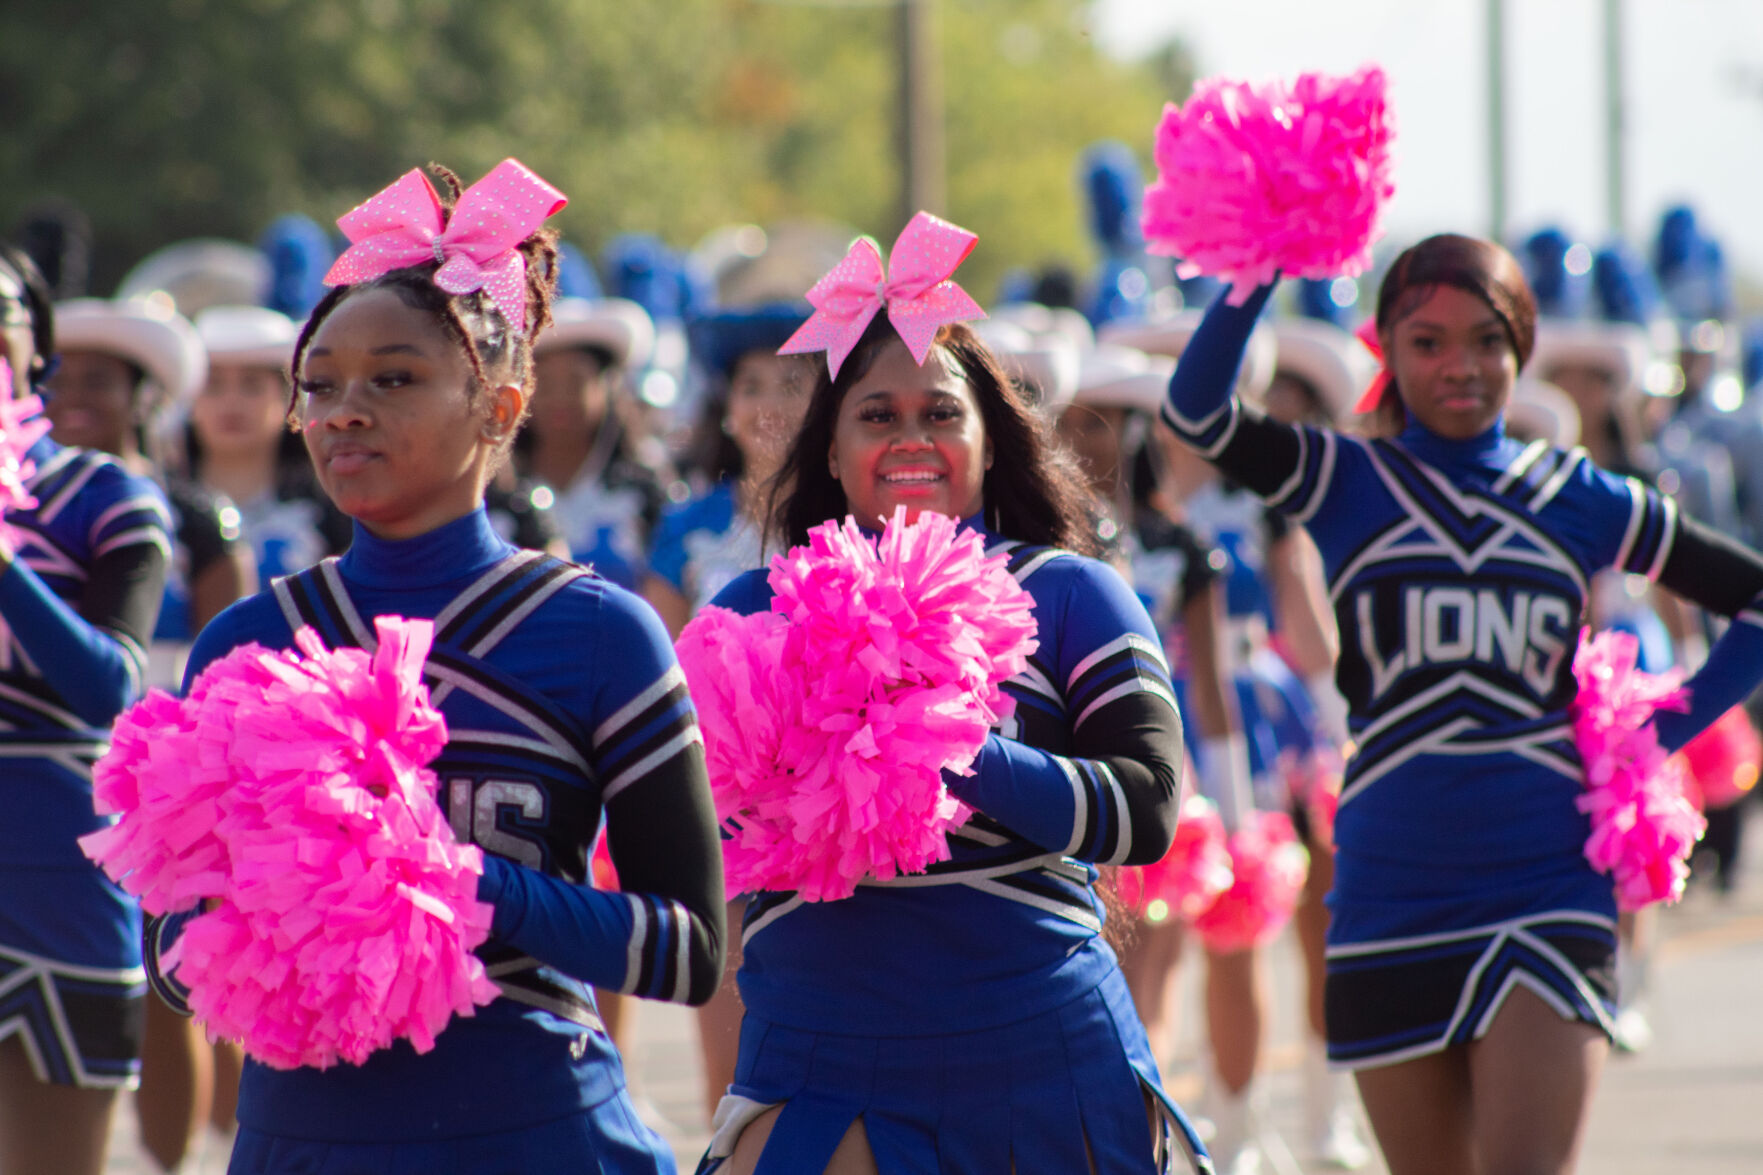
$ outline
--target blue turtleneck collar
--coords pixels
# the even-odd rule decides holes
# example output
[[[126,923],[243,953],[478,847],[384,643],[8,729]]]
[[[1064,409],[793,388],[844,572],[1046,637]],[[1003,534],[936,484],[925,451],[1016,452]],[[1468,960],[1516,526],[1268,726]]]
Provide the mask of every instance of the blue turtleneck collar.
[[[1463,440],[1450,440],[1435,434],[1411,417],[1397,441],[1402,448],[1424,463],[1446,470],[1458,469],[1505,470],[1523,446],[1506,436],[1503,414],[1490,428],[1474,437]]]
[[[506,556],[514,549],[497,534],[482,504],[476,510],[428,532],[408,539],[394,540],[377,537],[358,521],[354,525],[352,545],[340,562],[339,569],[345,577],[364,586],[386,588],[430,588],[475,575]]]

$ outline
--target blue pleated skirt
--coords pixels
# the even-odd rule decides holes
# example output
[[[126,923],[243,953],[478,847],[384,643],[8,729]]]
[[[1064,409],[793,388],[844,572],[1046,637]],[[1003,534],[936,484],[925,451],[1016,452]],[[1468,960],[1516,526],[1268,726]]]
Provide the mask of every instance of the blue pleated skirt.
[[[677,1169],[671,1150],[662,1138],[639,1120],[624,1089],[616,1095],[578,1113],[524,1129],[419,1142],[375,1143],[316,1141],[275,1136],[241,1126],[233,1147],[227,1175],[675,1175]]]
[[[758,1165],[758,1175],[804,1175],[821,1172],[853,1121],[861,1120],[880,1172],[937,1175],[1067,1175],[1093,1169],[1100,1175],[1154,1175],[1159,1172],[1212,1171],[1188,1122],[1165,1094],[1122,975],[1115,968],[1094,990],[1051,1012],[997,1028],[933,1036],[860,1036],[802,1031],[764,1020],[749,1010],[743,1025],[733,1096],[765,1105],[783,1105]],[[716,1171],[722,1159],[712,1153],[699,1168],[701,1174]]]

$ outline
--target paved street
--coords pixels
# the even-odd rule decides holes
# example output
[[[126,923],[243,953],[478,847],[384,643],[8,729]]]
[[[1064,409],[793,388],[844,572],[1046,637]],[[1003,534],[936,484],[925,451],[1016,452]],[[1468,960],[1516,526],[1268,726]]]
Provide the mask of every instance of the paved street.
[[[1725,897],[1694,890],[1682,906],[1664,912],[1652,1002],[1655,1045],[1640,1055],[1616,1057],[1604,1072],[1582,1169],[1588,1175],[1748,1175],[1763,1171],[1763,809],[1752,808],[1747,869],[1735,893]],[[633,1068],[640,1101],[675,1148],[683,1170],[690,1171],[705,1140],[698,1084],[694,1027],[689,1011],[647,1004],[640,1013]],[[1267,1086],[1268,1118],[1273,1129],[1296,1144],[1299,1118],[1297,962],[1288,940],[1275,951],[1276,1002]],[[1166,1059],[1166,1074],[1177,1099],[1192,1105],[1199,1092],[1200,1055],[1193,1034],[1195,993],[1190,985],[1184,996],[1184,1031],[1175,1056]],[[132,1106],[126,1106],[120,1116],[108,1175],[147,1175],[155,1169],[135,1147]],[[1271,1175],[1320,1172],[1329,1168],[1304,1164],[1302,1157],[1263,1168]],[[208,1175],[224,1171],[223,1147],[215,1146],[205,1162],[192,1166],[188,1175]],[[1384,1168],[1375,1162],[1366,1171],[1382,1175]]]

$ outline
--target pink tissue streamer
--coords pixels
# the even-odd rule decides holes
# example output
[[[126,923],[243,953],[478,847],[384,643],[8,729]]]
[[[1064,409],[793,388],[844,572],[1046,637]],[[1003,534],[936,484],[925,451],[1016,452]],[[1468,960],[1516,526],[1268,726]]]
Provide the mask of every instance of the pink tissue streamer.
[[[1122,868],[1119,887],[1123,898],[1152,921],[1160,921],[1172,913],[1190,921],[1206,911],[1232,884],[1233,876],[1225,829],[1216,806],[1202,795],[1191,794],[1184,800],[1169,851],[1152,865]],[[1155,909],[1156,902],[1164,904],[1162,912]]]
[[[1592,828],[1583,853],[1596,870],[1612,875],[1620,909],[1635,910],[1657,901],[1675,902],[1682,894],[1688,874],[1687,859],[1706,828],[1705,820],[1685,796],[1682,759],[1667,756],[1658,740],[1652,716],[1659,708],[1684,709],[1687,703],[1680,670],[1654,675],[1637,669],[1638,641],[1633,635],[1614,630],[1583,637],[1572,666],[1579,688],[1572,707],[1573,735],[1584,765],[1586,791],[1575,800],[1579,809],[1590,816]]]
[[[1231,303],[1240,306],[1254,287],[1272,282],[1278,273],[1315,279],[1360,274],[1371,265],[1371,246],[1382,236],[1381,211],[1394,192],[1390,153],[1394,122],[1387,105],[1385,74],[1368,66],[1345,78],[1305,72],[1288,86],[1277,81],[1259,86],[1217,78],[1199,82],[1185,106],[1167,104],[1155,135],[1157,178],[1145,191],[1142,225],[1150,252],[1182,258],[1177,273],[1184,278],[1206,273],[1232,284]]]
[[[1228,840],[1233,876],[1232,885],[1192,922],[1208,950],[1221,954],[1238,952],[1270,942],[1288,923],[1303,889],[1308,869],[1308,854],[1297,839],[1290,818],[1284,812],[1252,811]]]
[[[472,950],[489,936],[492,908],[476,899],[482,851],[456,843],[436,801],[437,777],[427,766],[448,740],[445,722],[420,679],[432,636],[431,621],[378,617],[379,650],[327,649],[311,628],[295,634],[300,654],[245,644],[206,668],[183,700],[156,690],[118,719],[111,749],[96,765],[94,793],[99,813],[120,815],[116,824],[80,839],[84,851],[153,915],[214,904],[191,921],[162,962],[191,991],[189,1004],[213,1037],[237,1040],[257,1059],[275,1068],[357,1063],[402,1037],[426,1053],[452,1015],[469,1015],[498,994]]]
[[[31,447],[51,430],[51,422],[42,415],[44,404],[36,394],[13,399],[12,372],[6,360],[0,357],[0,518],[11,512],[33,509],[38,503],[26,485],[36,472],[36,465],[26,454]],[[0,530],[16,547],[17,541],[10,528],[0,521]]]
[[[982,536],[928,510],[908,525],[902,508],[886,525],[878,543],[849,519],[814,528],[808,545],[775,557],[770,568],[772,611],[743,617],[721,608],[705,608],[682,631],[677,650],[699,713],[717,812],[725,830],[724,857],[729,892],[796,891],[808,902],[850,897],[861,880],[918,872],[949,855],[946,833],[971,814],[947,792],[943,772],[968,773],[991,728],[1013,709],[1001,684],[1023,670],[1036,645],[1032,600],[1007,572],[1005,556],[985,557]]]

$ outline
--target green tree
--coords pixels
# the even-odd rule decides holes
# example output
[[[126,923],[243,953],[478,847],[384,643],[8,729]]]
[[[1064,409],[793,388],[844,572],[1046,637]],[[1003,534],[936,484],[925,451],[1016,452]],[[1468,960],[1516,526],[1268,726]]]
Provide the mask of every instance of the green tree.
[[[163,243],[200,234],[249,240],[275,214],[304,210],[325,223],[404,169],[438,159],[472,179],[506,155],[517,155],[572,196],[560,227],[592,254],[619,231],[651,231],[682,247],[723,222],[821,216],[886,236],[896,221],[894,13],[884,6],[787,6],[755,0],[497,0],[64,0],[0,9],[0,225],[43,197],[62,196],[87,210],[98,233],[96,289],[109,289],[134,260]],[[983,298],[1002,267],[1019,260],[1088,261],[1073,173],[1075,155],[1095,137],[1119,137],[1145,150],[1165,90],[1160,64],[1126,65],[1102,57],[1083,34],[1081,0],[942,0],[939,22],[947,112],[949,216],[983,234],[970,277]]]

